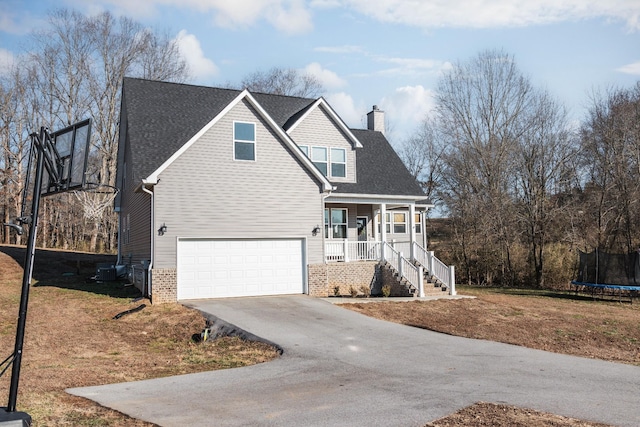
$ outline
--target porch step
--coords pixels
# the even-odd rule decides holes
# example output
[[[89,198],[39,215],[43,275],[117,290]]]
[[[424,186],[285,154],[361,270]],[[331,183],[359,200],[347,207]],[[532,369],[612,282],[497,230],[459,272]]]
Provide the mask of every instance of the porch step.
[[[401,277],[398,272],[387,262],[381,264],[382,267],[390,271],[395,280],[401,285],[408,294],[407,296],[418,297],[419,290],[408,282],[405,278]],[[425,277],[425,281],[423,285],[425,296],[432,296],[441,295],[447,293],[447,288],[438,281],[432,280],[431,276],[427,274]]]

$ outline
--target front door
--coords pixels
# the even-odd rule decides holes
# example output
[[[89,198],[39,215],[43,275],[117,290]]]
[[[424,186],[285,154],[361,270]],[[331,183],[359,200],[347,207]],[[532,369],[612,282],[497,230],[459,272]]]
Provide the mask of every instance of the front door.
[[[358,241],[366,241],[368,240],[367,233],[367,228],[368,218],[369,217],[366,216],[362,217],[357,217],[356,221],[357,225],[358,235]]]

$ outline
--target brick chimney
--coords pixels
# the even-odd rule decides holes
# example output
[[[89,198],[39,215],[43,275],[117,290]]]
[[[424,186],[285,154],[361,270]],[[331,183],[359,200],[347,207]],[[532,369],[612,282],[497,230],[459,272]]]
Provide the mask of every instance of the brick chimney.
[[[384,134],[385,133],[384,112],[380,110],[377,105],[373,105],[372,111],[367,114],[367,129],[370,130],[378,131]]]

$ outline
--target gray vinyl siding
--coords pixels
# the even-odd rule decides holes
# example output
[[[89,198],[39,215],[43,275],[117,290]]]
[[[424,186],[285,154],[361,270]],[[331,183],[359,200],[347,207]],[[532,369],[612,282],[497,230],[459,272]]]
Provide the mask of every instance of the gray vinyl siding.
[[[294,141],[299,145],[313,146],[331,148],[344,148],[346,151],[346,178],[336,178],[329,176],[330,182],[345,182],[356,183],[356,152],[346,134],[340,130],[336,124],[326,112],[322,106],[320,106],[309,113],[307,117],[294,128],[290,134]],[[330,174],[330,163],[328,167]]]
[[[245,101],[235,106],[197,141],[159,175],[159,182],[155,187],[155,218],[154,230],[166,223],[167,231],[163,236],[156,236],[154,268],[175,268],[177,260],[177,239],[190,237],[207,238],[306,238],[307,250],[307,262],[311,264],[323,262],[322,235],[312,236],[312,230],[317,225],[322,226],[321,185],[292,154],[276,134],[260,119],[258,113]],[[256,161],[234,161],[233,121],[256,123]]]
[[[123,158],[123,168],[125,164],[127,169],[123,174],[125,188],[123,189],[120,201],[121,208],[120,213],[120,226],[119,235],[120,253],[122,258],[122,262],[126,264],[139,264],[142,260],[151,260],[151,196],[143,192],[135,192],[136,186],[140,184],[131,179],[132,173],[129,158],[129,153],[125,151]],[[128,239],[123,234],[127,230],[123,228],[128,214],[129,218]],[[126,146],[128,151],[128,143]]]

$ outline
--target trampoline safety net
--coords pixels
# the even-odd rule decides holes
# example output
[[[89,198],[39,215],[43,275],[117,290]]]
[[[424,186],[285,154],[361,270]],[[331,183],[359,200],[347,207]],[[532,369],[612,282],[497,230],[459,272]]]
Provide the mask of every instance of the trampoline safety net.
[[[640,286],[640,252],[635,252],[627,254],[611,254],[596,250],[589,253],[579,252],[580,259],[577,282],[593,284],[604,284],[626,286]]]

